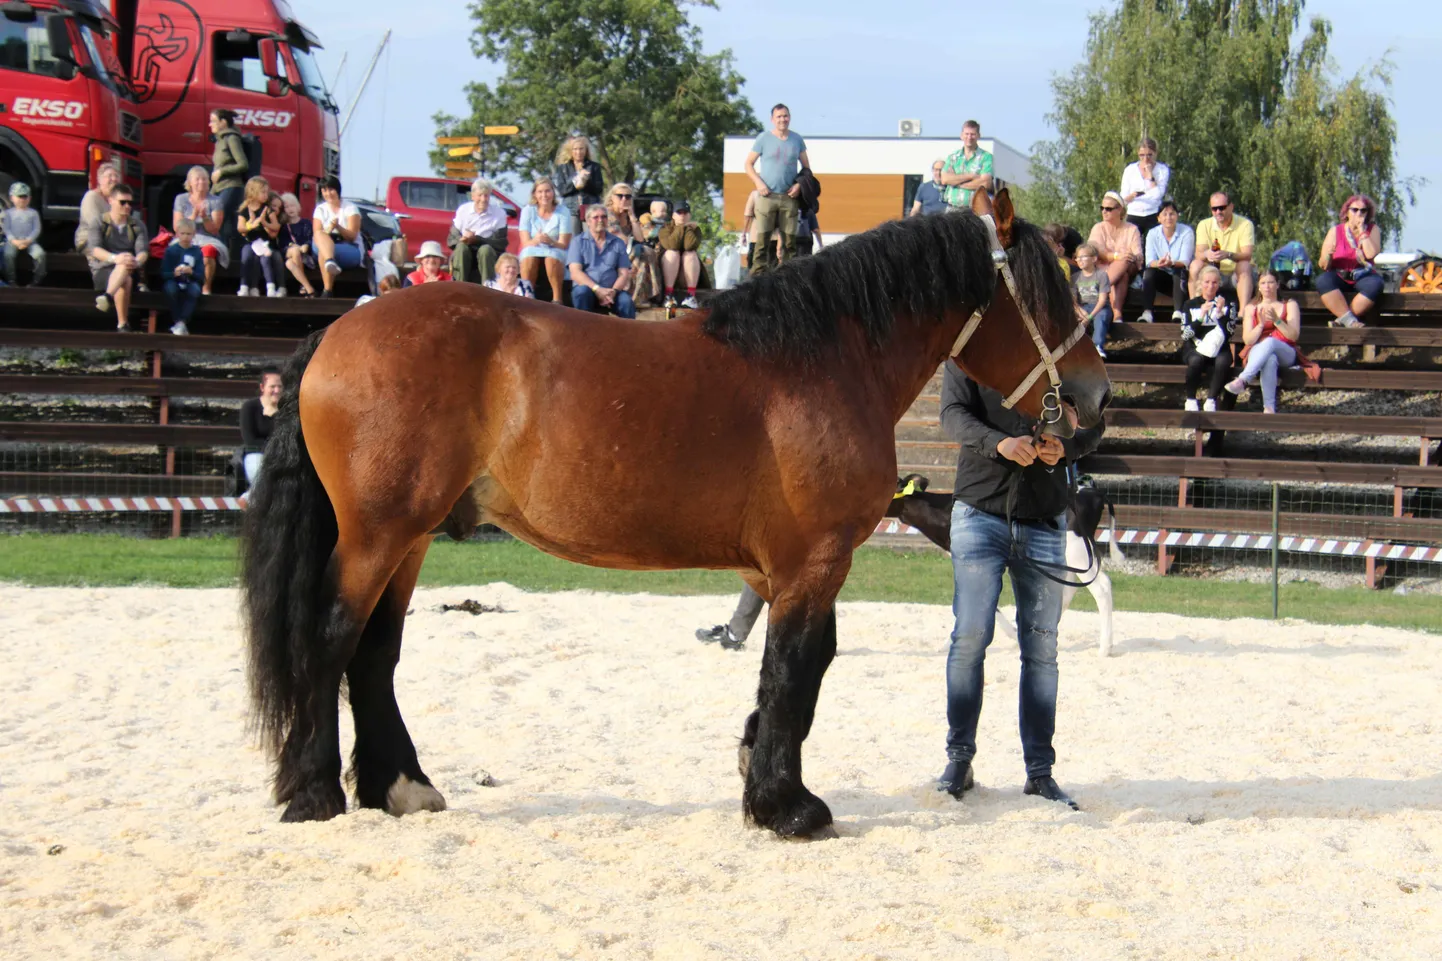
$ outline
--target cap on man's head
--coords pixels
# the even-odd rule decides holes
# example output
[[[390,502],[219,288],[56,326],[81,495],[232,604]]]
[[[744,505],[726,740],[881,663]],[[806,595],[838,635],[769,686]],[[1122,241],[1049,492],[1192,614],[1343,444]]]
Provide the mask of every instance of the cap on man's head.
[[[12,197],[28,197],[32,194],[30,188],[27,183],[20,182],[15,182],[10,186],[9,195]]]
[[[674,212],[681,212],[690,213],[691,209],[689,202],[686,200],[682,200],[677,202],[674,208]]]

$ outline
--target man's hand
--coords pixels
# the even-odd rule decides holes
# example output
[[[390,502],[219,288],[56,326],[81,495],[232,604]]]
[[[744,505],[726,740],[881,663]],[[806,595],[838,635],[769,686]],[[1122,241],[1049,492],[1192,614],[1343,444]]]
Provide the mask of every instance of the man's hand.
[[[787,195],[793,198],[798,197],[800,192],[800,185],[795,183],[787,190]]]
[[[1210,263],[1215,264],[1224,259],[1224,252],[1208,250],[1204,255],[1204,259]]]
[[[136,265],[136,259],[134,255],[130,253],[121,253],[115,259],[115,264],[129,268],[134,268]]]
[[[608,307],[612,305],[616,298],[616,292],[613,288],[607,287],[602,287],[598,285],[595,289],[595,293],[599,302]]]
[[[1043,434],[1039,439],[1039,444],[1037,455],[1045,465],[1052,466],[1059,462],[1064,456],[1065,452],[1061,441],[1051,435]]]
[[[763,197],[770,197],[772,192],[763,182],[757,189],[758,196]]]
[[[1009,437],[997,443],[997,451],[999,455],[1022,466],[1027,466],[1033,463],[1037,456],[1037,450],[1028,437]]]
[[[469,244],[478,239],[476,234],[474,232],[467,230],[461,236],[461,242]]]

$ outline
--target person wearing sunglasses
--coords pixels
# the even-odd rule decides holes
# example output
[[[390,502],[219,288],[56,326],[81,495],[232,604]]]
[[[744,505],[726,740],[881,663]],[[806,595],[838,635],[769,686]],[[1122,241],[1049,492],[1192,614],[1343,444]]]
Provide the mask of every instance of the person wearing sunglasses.
[[[606,194],[607,230],[622,240],[633,267],[631,294],[635,303],[643,305],[652,302],[660,291],[660,284],[656,276],[658,258],[654,249],[647,245],[648,235],[646,227],[640,223],[634,209],[635,193],[630,184],[621,182],[613,185]]]
[[[1254,287],[1252,258],[1255,239],[1254,225],[1248,218],[1235,214],[1228,193],[1219,191],[1210,196],[1211,216],[1197,224],[1194,257],[1189,267],[1189,287],[1193,298],[1199,294],[1202,269],[1214,265],[1221,273],[1223,291],[1235,292],[1241,311],[1250,303]]]
[[[108,214],[98,223],[90,226],[86,242],[87,259],[98,295],[95,302],[98,309],[105,313],[113,305],[117,313],[117,330],[129,330],[128,311],[136,280],[149,256],[149,237],[143,221],[133,209],[133,190],[125,184],[117,184],[110,193]]]
[[[1321,271],[1315,283],[1324,305],[1335,316],[1330,325],[1347,327],[1364,326],[1359,316],[1373,309],[1383,290],[1385,280],[1372,266],[1381,248],[1381,231],[1376,222],[1376,208],[1372,199],[1363,195],[1352,195],[1342,206],[1343,220],[1328,232],[1323,242],[1317,264]]]
[[[1125,205],[1120,194],[1109,190],[1103,197],[1100,206],[1102,218],[1091,230],[1088,241],[1097,251],[1097,262],[1107,275],[1109,286],[1109,303],[1112,318],[1119,321],[1131,281],[1142,268],[1143,248],[1141,234],[1135,225],[1125,220]]]

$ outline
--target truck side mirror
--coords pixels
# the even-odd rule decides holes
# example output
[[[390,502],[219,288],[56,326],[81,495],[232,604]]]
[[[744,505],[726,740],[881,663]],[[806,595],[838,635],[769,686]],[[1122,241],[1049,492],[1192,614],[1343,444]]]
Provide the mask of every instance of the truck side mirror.
[[[269,38],[259,40],[259,56],[263,72],[266,77],[273,79],[283,79],[284,77],[280,70],[279,46],[276,40]]]
[[[271,97],[281,97],[286,91],[286,86],[284,81],[273,77],[266,80],[266,94]]]
[[[67,81],[74,78],[77,72],[77,66],[67,26],[67,18],[52,14],[46,18],[45,27],[51,57],[55,62],[54,73],[57,79]]]

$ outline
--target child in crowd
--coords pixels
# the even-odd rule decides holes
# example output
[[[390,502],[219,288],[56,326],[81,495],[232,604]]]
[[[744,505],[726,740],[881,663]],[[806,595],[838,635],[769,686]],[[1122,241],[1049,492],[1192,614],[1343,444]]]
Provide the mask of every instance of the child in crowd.
[[[5,283],[16,284],[17,258],[22,251],[30,256],[33,267],[32,286],[38,286],[46,274],[46,261],[45,252],[38,242],[41,232],[41,219],[38,212],[30,207],[31,193],[29,186],[22,182],[16,182],[10,187],[9,196],[11,206],[0,214],[0,222],[5,238],[3,258],[3,275]]]
[[[1076,248],[1077,270],[1072,272],[1070,281],[1076,302],[1087,316],[1087,321],[1092,324],[1092,339],[1101,357],[1106,358],[1104,346],[1112,320],[1112,313],[1109,303],[1110,284],[1106,272],[1096,269],[1098,256],[1096,248],[1091,243],[1083,243]]]
[[[668,219],[668,204],[666,200],[658,199],[651,202],[648,214],[642,215],[641,222],[644,229],[644,242],[653,248],[657,246],[660,232]]]
[[[167,247],[161,266],[164,291],[170,304],[173,322],[170,328],[171,334],[188,335],[188,322],[192,317],[201,293],[201,286],[196,277],[196,266],[203,264],[203,252],[195,244],[196,226],[193,220],[182,219],[178,222],[174,243]]]
[[[241,277],[238,296],[261,296],[260,284],[263,278],[266,296],[277,297],[276,269],[272,254],[272,246],[280,232],[279,219],[269,206],[271,191],[267,179],[258,176],[250,178],[245,187],[244,202],[236,213],[236,228],[244,242],[240,252]]]

